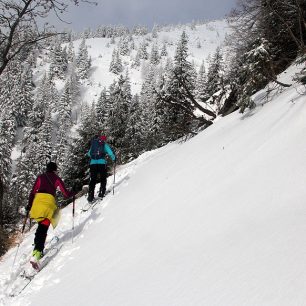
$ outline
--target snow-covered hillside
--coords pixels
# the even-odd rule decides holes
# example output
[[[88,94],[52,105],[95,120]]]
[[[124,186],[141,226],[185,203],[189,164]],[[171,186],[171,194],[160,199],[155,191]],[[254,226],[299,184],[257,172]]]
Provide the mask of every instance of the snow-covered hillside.
[[[201,24],[179,25],[166,27],[157,32],[157,37],[152,37],[152,33],[142,36],[132,35],[135,47],[128,56],[122,56],[124,74],[128,71],[131,81],[131,86],[132,94],[139,93],[145,73],[144,71],[149,61],[143,61],[139,67],[134,67],[132,65],[139,47],[144,41],[147,43],[147,50],[149,54],[153,44],[157,45],[160,52],[164,43],[166,45],[168,56],[163,58],[157,68],[165,65],[168,57],[173,58],[180,36],[184,30],[188,37],[189,61],[194,63],[197,70],[198,70],[203,60],[208,68],[207,58],[213,54],[218,46],[223,46],[226,35],[230,33],[230,29],[226,20],[217,20]],[[92,66],[89,79],[82,82],[81,95],[82,102],[89,103],[97,100],[101,92],[104,87],[108,88],[118,76],[109,71],[113,50],[118,48],[120,38],[118,36],[113,44],[110,38],[91,38],[86,40],[86,45],[88,48],[88,53],[92,61]],[[35,72],[34,76],[37,84],[49,67],[46,63],[46,58],[43,57],[40,62],[40,67]],[[77,54],[81,40],[74,41],[74,50]],[[59,90],[63,88],[65,82],[58,80],[56,83]]]
[[[306,295],[305,285],[306,277],[305,244],[306,220],[306,197],[305,178],[306,168],[305,119],[306,115],[305,88],[293,82],[292,77],[299,67],[293,66],[280,76],[281,81],[294,84],[286,90],[270,92],[269,101],[264,100],[265,90],[256,94],[255,99],[259,107],[244,114],[236,112],[224,118],[220,118],[213,125],[185,143],[172,143],[158,150],[146,153],[118,170],[114,196],[110,194],[90,212],[79,212],[86,200],[82,198],[76,201],[77,209],[73,244],[71,238],[72,206],[65,207],[61,223],[55,231],[50,230],[49,239],[56,235],[60,237],[60,250],[19,296],[10,299],[9,294],[16,291],[14,280],[16,272],[23,270],[29,256],[35,228],[28,233],[21,245],[14,269],[12,265],[16,249],[11,249],[4,257],[0,265],[0,298],[2,305],[43,305],[168,306],[199,306],[208,305],[228,306],[263,305],[272,306],[305,305]],[[108,189],[112,189],[110,177]]]

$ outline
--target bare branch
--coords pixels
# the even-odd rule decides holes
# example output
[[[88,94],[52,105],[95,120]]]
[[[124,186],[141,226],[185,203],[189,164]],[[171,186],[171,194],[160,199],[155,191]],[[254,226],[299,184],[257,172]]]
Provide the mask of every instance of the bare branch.
[[[17,1],[5,0],[0,0],[0,76],[3,72],[11,60],[19,53],[26,48],[34,45],[38,42],[57,34],[54,32],[47,33],[44,31],[39,30],[36,22],[38,18],[46,18],[52,10],[54,12],[60,21],[65,22],[58,14],[65,12],[69,5],[63,1],[55,0],[21,0]],[[93,1],[83,0],[70,0],[70,2],[78,6],[80,2],[83,2],[97,5],[97,3]],[[28,38],[26,41],[19,40],[22,35]]]

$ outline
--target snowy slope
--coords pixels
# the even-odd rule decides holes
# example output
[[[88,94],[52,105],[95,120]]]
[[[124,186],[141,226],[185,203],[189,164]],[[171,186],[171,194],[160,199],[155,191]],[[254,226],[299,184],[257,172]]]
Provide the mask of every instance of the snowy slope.
[[[305,88],[295,84],[290,88],[270,96],[271,102],[263,100],[264,90],[256,95],[257,108],[244,114],[235,113],[220,119],[213,125],[186,143],[174,143],[141,156],[136,160],[118,170],[115,194],[110,193],[92,212],[80,213],[80,209],[85,202],[84,198],[78,200],[73,244],[71,240],[71,205],[64,209],[62,221],[55,231],[50,230],[49,239],[54,235],[59,235],[64,244],[57,255],[36,277],[20,296],[13,298],[7,297],[14,277],[10,271],[16,249],[12,249],[4,258],[0,265],[0,299],[3,305],[47,305],[164,306],[201,306],[205,305],[232,306],[256,305],[279,306],[305,305],[306,295],[305,283],[306,279],[306,197],[305,178],[306,168],[305,119],[306,115]],[[34,228],[26,237],[21,246],[14,270],[23,259],[22,254],[30,253]],[[292,67],[281,76],[281,80],[292,83],[291,78],[297,67]]]
[[[130,77],[132,94],[139,93],[141,89],[142,82],[144,77],[144,66],[148,65],[149,61],[143,61],[140,67],[133,68],[132,64],[140,44],[145,40],[147,43],[147,51],[150,55],[151,49],[153,44],[157,44],[160,52],[164,42],[167,47],[168,57],[173,59],[177,44],[183,31],[185,31],[188,37],[189,60],[194,63],[197,71],[204,60],[207,69],[208,67],[207,59],[211,55],[213,55],[217,47],[223,45],[226,35],[230,33],[230,29],[225,19],[223,20],[218,20],[196,25],[179,25],[166,27],[157,32],[157,37],[153,39],[152,33],[142,36],[133,35],[133,39],[135,44],[135,49],[131,51],[131,55],[121,56],[124,70],[123,75],[128,70]],[[115,38],[115,44],[111,44],[111,38],[91,38],[86,40],[86,45],[88,48],[88,53],[92,60],[92,66],[89,80],[82,82],[81,95],[81,100],[90,104],[98,99],[101,92],[104,87],[108,88],[118,76],[109,71],[113,50],[118,48],[120,38]],[[44,57],[39,62],[39,68],[35,70],[34,77],[37,84],[41,80],[45,71],[49,69],[48,58]],[[74,51],[77,54],[81,40],[74,41]],[[59,80],[56,84],[60,92],[64,86],[64,82]],[[160,67],[165,65],[167,57],[163,57],[161,62],[156,68]]]

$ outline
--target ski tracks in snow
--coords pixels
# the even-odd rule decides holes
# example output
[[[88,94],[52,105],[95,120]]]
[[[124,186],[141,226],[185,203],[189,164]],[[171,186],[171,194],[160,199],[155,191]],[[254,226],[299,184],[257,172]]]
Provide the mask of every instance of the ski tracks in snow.
[[[52,286],[61,282],[60,272],[67,262],[74,259],[74,254],[81,248],[76,244],[77,240],[84,237],[84,234],[94,222],[103,222],[104,218],[102,212],[110,204],[112,196],[120,193],[120,188],[126,188],[128,185],[128,181],[135,171],[138,165],[143,163],[148,160],[159,151],[155,150],[141,155],[138,159],[117,168],[116,179],[114,184],[113,177],[109,177],[107,186],[108,194],[92,209],[82,213],[82,208],[86,202],[86,195],[76,201],[76,212],[74,221],[75,227],[72,231],[72,204],[68,205],[62,212],[62,218],[57,228],[53,230],[50,227],[46,245],[46,250],[53,237],[58,236],[59,240],[55,246],[59,250],[48,261],[44,267],[20,293],[14,297],[10,295],[18,294],[13,290],[20,290],[18,283],[21,274],[31,269],[29,261],[32,249],[32,244],[36,227],[32,228],[30,232],[26,234],[20,246],[19,255],[17,256],[15,265],[12,267],[13,258],[16,253],[16,247],[12,249],[4,256],[1,268],[4,267],[5,271],[0,271],[0,306],[21,306],[29,305],[25,298],[32,293],[46,287]]]

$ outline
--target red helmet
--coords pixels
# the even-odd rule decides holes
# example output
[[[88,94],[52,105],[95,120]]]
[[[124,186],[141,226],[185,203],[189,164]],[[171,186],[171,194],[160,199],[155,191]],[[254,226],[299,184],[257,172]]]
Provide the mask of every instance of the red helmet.
[[[100,136],[100,138],[102,141],[106,141],[107,137],[105,135],[101,135],[103,136]]]

